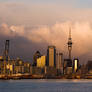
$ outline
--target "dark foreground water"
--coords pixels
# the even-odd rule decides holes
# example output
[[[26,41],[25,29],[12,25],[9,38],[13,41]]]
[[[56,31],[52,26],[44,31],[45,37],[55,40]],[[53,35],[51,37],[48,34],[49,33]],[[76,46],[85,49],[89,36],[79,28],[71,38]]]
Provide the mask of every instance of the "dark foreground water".
[[[0,92],[92,92],[92,80],[0,80]]]

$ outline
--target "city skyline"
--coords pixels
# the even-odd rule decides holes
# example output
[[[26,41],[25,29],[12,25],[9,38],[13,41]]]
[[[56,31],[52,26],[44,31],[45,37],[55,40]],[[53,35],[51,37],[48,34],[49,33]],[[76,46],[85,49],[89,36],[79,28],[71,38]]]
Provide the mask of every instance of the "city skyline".
[[[72,30],[73,46],[73,50],[72,52],[74,57],[79,57],[81,63],[87,62],[87,61],[92,59],[92,51],[91,53],[92,47],[91,41],[92,39],[92,19],[91,21],[92,7],[91,5],[92,1],[90,0],[68,0],[70,1],[64,0],[60,0],[62,1],[56,0],[37,0],[39,1],[34,0],[28,1],[30,0],[19,0],[21,1],[15,0],[0,0],[0,7],[1,5],[0,14],[0,20],[1,18],[0,25],[0,40],[1,38],[0,45],[0,53],[2,56],[3,50],[3,44],[4,40],[8,39],[11,40],[10,55],[12,55],[12,57],[19,57],[29,61],[32,60],[32,56],[38,49],[41,53],[46,54],[46,50],[49,44],[50,45],[55,45],[59,51],[60,50],[63,54],[64,52],[64,56],[67,57],[67,52],[68,54],[67,47],[67,43],[69,27],[71,26]]]
[[[91,84],[92,86],[92,30],[92,0],[0,0],[0,81],[0,92],[37,92],[72,92],[76,91],[81,92],[86,92],[84,91],[90,92],[92,89]]]

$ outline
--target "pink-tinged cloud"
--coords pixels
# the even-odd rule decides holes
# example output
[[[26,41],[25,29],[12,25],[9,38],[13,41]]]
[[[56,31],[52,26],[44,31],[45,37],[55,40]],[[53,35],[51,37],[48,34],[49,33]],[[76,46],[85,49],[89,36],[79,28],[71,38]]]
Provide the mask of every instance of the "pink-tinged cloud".
[[[68,39],[69,27],[71,27],[72,31],[73,48],[73,53],[72,51],[73,56],[77,57],[81,57],[82,56],[83,58],[83,55],[87,55],[87,59],[89,59],[91,57],[92,51],[91,53],[92,47],[92,42],[91,44],[92,38],[92,30],[91,23],[87,22],[76,22],[72,23],[68,21],[69,22],[61,22],[63,23],[58,22],[55,24],[49,27],[50,26],[46,26],[44,25],[39,27],[33,28],[29,27],[28,29],[26,26],[15,26],[13,25],[9,26],[6,24],[2,24],[0,28],[1,30],[1,34],[7,36],[14,38],[16,36],[22,37],[22,38],[26,39],[31,42],[36,43],[36,45],[39,44],[44,47],[44,43],[48,44],[49,45],[54,45],[56,46],[58,50],[62,51],[65,55],[68,53],[67,48],[67,44],[66,44]]]
[[[27,4],[29,3],[19,2],[0,2],[0,24],[4,22],[9,24],[22,25],[33,25],[31,26],[38,25],[45,25],[43,24],[51,25],[56,23],[54,22],[60,21],[58,22],[67,21],[75,21],[73,22],[78,21],[88,21],[92,22],[92,9],[90,8],[78,8],[77,6],[77,8],[72,5],[70,6],[69,4],[65,4],[65,6],[63,3],[59,4],[51,3],[49,4],[45,3],[47,4],[43,3],[45,4],[39,3],[31,3]]]

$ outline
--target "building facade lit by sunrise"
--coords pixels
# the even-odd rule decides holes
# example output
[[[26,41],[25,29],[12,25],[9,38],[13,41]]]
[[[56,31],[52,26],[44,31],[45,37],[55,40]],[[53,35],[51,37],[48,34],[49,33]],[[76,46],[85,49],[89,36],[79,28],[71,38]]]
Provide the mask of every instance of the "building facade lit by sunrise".
[[[46,64],[46,56],[41,56],[41,57],[37,59],[37,67],[42,68],[44,68]]]
[[[73,72],[77,72],[77,71],[79,67],[79,60],[78,59],[74,59],[73,62]]]
[[[52,67],[56,67],[56,47],[54,46],[48,46],[47,53],[47,66]]]

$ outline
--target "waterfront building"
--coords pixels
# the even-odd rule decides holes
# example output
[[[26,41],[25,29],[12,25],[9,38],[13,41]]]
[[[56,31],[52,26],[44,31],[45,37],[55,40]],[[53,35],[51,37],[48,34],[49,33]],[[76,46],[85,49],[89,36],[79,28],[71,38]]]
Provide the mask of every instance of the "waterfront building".
[[[89,70],[87,71],[92,70],[92,60],[90,60],[86,63],[88,64],[86,65],[88,69]]]
[[[54,67],[46,67],[45,73],[45,77],[49,78],[53,78],[57,76],[57,69]]]
[[[24,62],[24,73],[30,73],[30,69],[31,65],[30,62]]]
[[[39,67],[35,67],[35,66],[31,68],[32,70],[31,69],[32,75],[43,75],[44,73],[44,69]]]
[[[83,64],[83,66],[82,64],[80,69],[81,71],[81,75],[84,75],[88,73],[88,71],[87,66]]]

